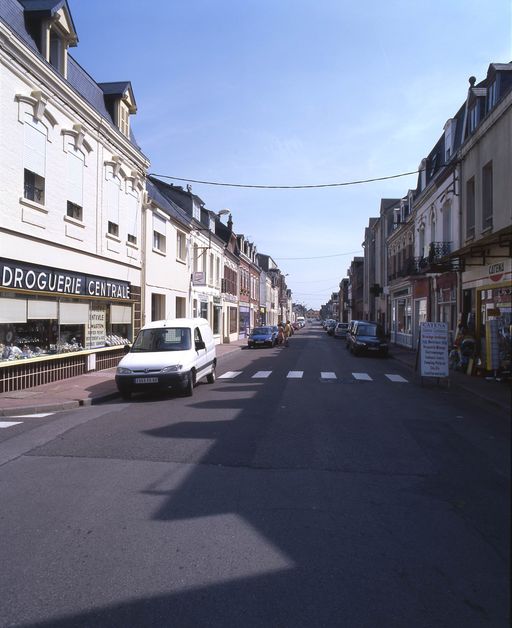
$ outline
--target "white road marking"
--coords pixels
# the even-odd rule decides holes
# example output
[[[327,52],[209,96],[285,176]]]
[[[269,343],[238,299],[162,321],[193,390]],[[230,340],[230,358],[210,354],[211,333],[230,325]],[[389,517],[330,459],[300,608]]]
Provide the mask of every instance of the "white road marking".
[[[14,422],[4,421],[0,421],[0,429],[7,428],[11,427],[15,425],[21,424],[23,422]]]
[[[55,414],[55,412],[50,412],[46,413],[43,413],[25,414],[21,416],[17,415],[9,417],[10,418],[43,418]]]
[[[287,375],[287,378],[297,378],[299,379],[303,377],[303,371],[289,371]]]
[[[321,372],[321,378],[324,379],[337,379],[337,377],[335,373],[333,372]]]
[[[253,375],[253,378],[268,378],[272,372],[273,371],[258,371],[257,373]]]
[[[232,379],[238,376],[243,372],[241,371],[229,371],[218,377],[218,379]]]
[[[366,373],[352,373],[352,375],[356,380],[365,381],[373,381],[373,379]]]
[[[399,382],[408,383],[408,380],[397,374],[385,374],[385,375],[390,381],[395,382]]]

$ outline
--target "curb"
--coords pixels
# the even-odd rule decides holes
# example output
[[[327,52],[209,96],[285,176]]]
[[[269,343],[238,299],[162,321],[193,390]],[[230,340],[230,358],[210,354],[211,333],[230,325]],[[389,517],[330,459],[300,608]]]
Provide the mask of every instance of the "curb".
[[[49,404],[42,404],[30,406],[16,407],[9,409],[4,409],[0,410],[0,416],[22,416],[36,413],[51,412],[76,409],[82,405],[80,401],[76,400],[77,401],[67,401],[59,403]]]
[[[485,394],[467,384],[463,383],[452,378],[449,378],[450,386],[470,394],[485,402],[490,404],[506,412],[510,412],[511,408],[510,404],[505,404],[491,396]],[[413,365],[409,361],[402,359],[398,356],[394,356],[391,352],[390,357],[396,360],[410,369],[414,373],[415,377],[420,377]]]

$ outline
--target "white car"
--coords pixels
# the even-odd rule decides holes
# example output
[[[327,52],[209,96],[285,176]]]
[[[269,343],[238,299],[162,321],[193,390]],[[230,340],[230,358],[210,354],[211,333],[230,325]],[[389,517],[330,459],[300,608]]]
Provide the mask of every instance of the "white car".
[[[216,364],[216,350],[212,331],[206,318],[181,319],[155,321],[142,328],[132,346],[127,348],[127,353],[121,360],[116,371],[116,385],[123,399],[129,399],[132,392],[172,389],[176,388],[191,397],[195,383],[205,376],[209,384],[215,382]]]

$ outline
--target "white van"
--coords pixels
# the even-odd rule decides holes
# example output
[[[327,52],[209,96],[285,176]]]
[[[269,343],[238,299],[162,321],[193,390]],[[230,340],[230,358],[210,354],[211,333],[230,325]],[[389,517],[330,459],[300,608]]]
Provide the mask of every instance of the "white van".
[[[132,392],[174,388],[180,389],[187,396],[192,396],[194,385],[205,376],[209,384],[215,382],[216,364],[216,351],[212,331],[206,319],[200,318],[179,318],[151,322],[141,329],[134,343],[121,360],[116,370],[116,385],[123,399],[129,399]]]

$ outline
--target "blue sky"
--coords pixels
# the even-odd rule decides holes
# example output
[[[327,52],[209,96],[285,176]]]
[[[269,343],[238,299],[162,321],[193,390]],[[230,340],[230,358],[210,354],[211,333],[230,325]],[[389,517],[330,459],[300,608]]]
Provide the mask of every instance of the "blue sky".
[[[483,80],[489,63],[512,61],[512,21],[510,0],[398,0],[357,2],[316,0],[68,0],[80,41],[72,54],[97,81],[131,80],[139,111],[131,121],[138,141],[151,163],[151,172],[185,178],[225,182],[272,185],[298,185],[340,182],[386,176],[414,170],[440,137],[444,124],[466,99],[469,75]],[[226,207],[232,211],[235,231],[255,242],[258,250],[275,258],[287,278],[294,300],[315,308],[327,301],[344,276],[353,256],[359,253],[368,217],[378,215],[381,197],[402,197],[417,184],[415,175],[382,182],[336,188],[308,190],[257,190],[226,188],[193,184],[193,189],[214,212]]]

